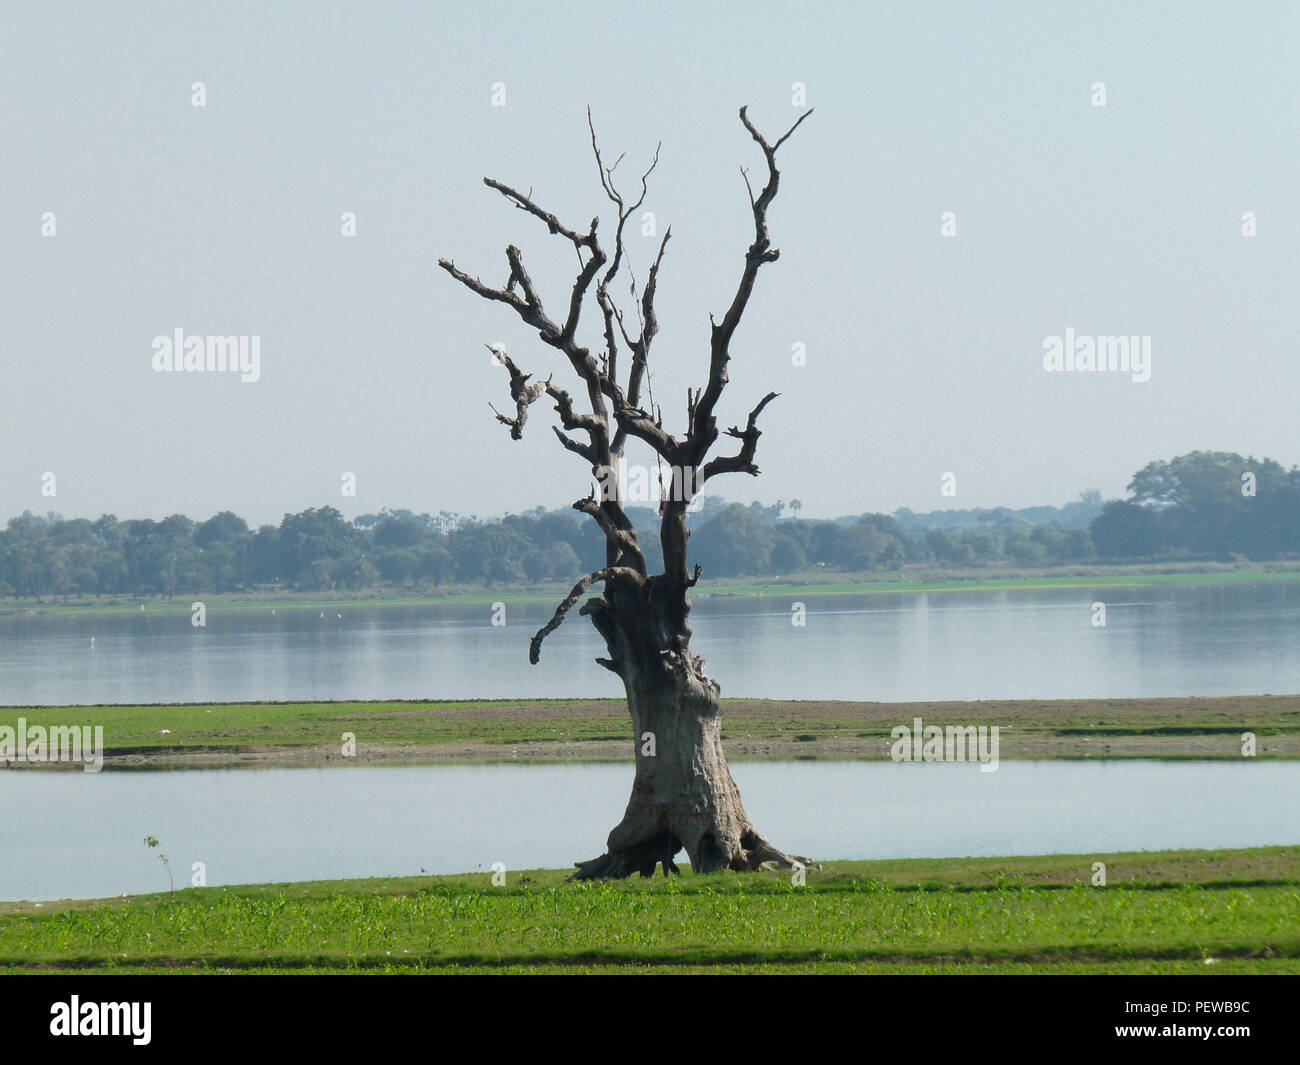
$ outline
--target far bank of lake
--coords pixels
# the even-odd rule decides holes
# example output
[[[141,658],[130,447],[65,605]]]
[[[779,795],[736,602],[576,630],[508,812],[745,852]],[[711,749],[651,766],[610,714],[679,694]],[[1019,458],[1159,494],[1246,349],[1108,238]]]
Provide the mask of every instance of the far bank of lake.
[[[707,579],[691,592],[692,601],[734,596],[857,595],[907,592],[1070,587],[1120,587],[1176,583],[1207,584],[1229,581],[1300,580],[1300,563],[1280,563],[1261,566],[1239,563],[1173,563],[1163,566],[1119,565],[1062,566],[1031,571],[1000,565],[962,569],[923,567],[855,574],[816,569],[784,577]],[[527,603],[557,601],[571,590],[572,581],[554,581],[533,584],[490,587],[453,584],[432,593],[385,588],[362,593],[285,590],[228,593],[198,592],[161,596],[58,597],[41,600],[18,597],[0,599],[0,615],[140,611],[189,613],[196,599],[212,610],[243,610],[267,607],[313,609],[367,606],[415,606],[444,604]]]

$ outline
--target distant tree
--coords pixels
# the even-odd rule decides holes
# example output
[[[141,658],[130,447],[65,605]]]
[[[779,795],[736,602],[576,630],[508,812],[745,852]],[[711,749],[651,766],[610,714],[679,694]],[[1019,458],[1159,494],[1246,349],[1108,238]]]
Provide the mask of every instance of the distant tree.
[[[771,555],[771,566],[780,573],[790,573],[803,569],[807,564],[806,552],[799,538],[789,532],[788,527],[784,526],[774,534]]]
[[[1237,453],[1196,451],[1167,461],[1151,462],[1136,474],[1128,487],[1134,502],[1151,504],[1159,509],[1158,524],[1161,543],[1168,548],[1225,559],[1236,553],[1265,558],[1300,549],[1300,538],[1288,517],[1295,509],[1297,470],[1287,471],[1274,460],[1243,457]],[[1242,491],[1246,481],[1251,480],[1251,491]]]
[[[906,551],[903,541],[897,536],[878,527],[870,516],[865,516],[854,524],[840,529],[837,539],[835,565],[850,571],[865,571],[881,565],[901,563],[905,557]]]
[[[1085,528],[1075,528],[1067,531],[1064,558],[1068,561],[1079,562],[1091,560],[1095,557],[1095,551],[1089,530]]]
[[[1104,506],[1101,514],[1090,525],[1090,537],[1099,557],[1110,559],[1150,557],[1156,553],[1159,543],[1156,515],[1151,509],[1126,501],[1111,501]]]
[[[459,580],[469,582],[482,582],[487,585],[525,579],[522,560],[528,548],[528,540],[517,527],[479,523],[467,523],[453,532],[449,539],[456,568],[456,575]]]
[[[771,566],[771,555],[776,536],[770,522],[765,515],[737,503],[723,508],[691,534],[691,547],[701,567],[718,576],[738,576],[767,572]]]
[[[1036,540],[1031,534],[1024,531],[1018,531],[1009,536],[1003,545],[1003,554],[1018,563],[1024,565],[1031,565],[1043,562],[1047,555],[1047,546],[1040,540]]]
[[[372,561],[380,577],[386,582],[401,586],[413,585],[421,579],[421,559],[418,551],[412,548],[396,548],[386,549],[380,548],[373,553]]]
[[[524,557],[523,568],[528,579],[535,581],[566,578],[581,567],[581,563],[575,551],[568,543],[562,541],[550,543],[544,546],[530,548]]]
[[[375,545],[387,547],[410,547],[424,542],[429,536],[428,527],[408,511],[402,514],[386,513],[373,525],[372,534]]]
[[[450,580],[454,571],[452,555],[441,539],[437,542],[427,544],[418,550],[421,579],[440,585]]]
[[[206,548],[214,544],[236,542],[249,533],[247,523],[241,518],[229,511],[223,511],[193,527],[192,543],[201,548]]]
[[[297,514],[286,514],[280,523],[278,549],[282,577],[287,581],[309,589],[329,588],[344,579],[341,562],[360,549],[361,532],[343,518],[337,509],[328,506],[319,508],[309,508]]]
[[[962,543],[969,548],[971,558],[978,563],[985,563],[997,559],[1000,552],[1000,541],[998,535],[989,531],[974,529],[963,530],[958,534]]]

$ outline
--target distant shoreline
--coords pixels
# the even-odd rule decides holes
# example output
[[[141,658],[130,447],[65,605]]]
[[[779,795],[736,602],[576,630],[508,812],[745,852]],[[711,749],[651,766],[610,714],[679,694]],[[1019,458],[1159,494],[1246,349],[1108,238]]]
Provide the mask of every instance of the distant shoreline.
[[[0,708],[0,724],[12,725],[20,715],[30,724],[103,724],[105,769],[249,768],[435,764],[632,762],[632,741],[625,703],[612,699],[554,700],[221,703]],[[881,703],[842,701],[723,699],[723,742],[729,760],[888,760],[891,729],[919,717],[928,725],[999,726],[1001,759],[1148,758],[1238,761],[1300,758],[1300,694],[1216,697]],[[15,771],[79,771],[80,765],[9,765]],[[1242,755],[1242,734],[1256,735],[1257,755],[1249,759]],[[342,734],[355,735],[356,755],[341,755]]]
[[[867,574],[803,573],[786,578],[705,580],[691,593],[694,600],[743,596],[838,595],[1156,585],[1161,584],[1199,584],[1300,579],[1300,563],[1275,563],[1266,568],[1235,568],[1230,564],[1172,564],[1165,566],[1068,567],[1037,572],[991,567],[959,571],[931,570],[903,578],[894,573]],[[573,587],[570,581],[481,589],[457,585],[443,593],[401,595],[386,589],[370,596],[342,593],[334,595],[318,592],[186,593],[168,597],[71,598],[63,600],[0,599],[0,617],[60,613],[101,613],[150,612],[190,612],[195,601],[202,601],[207,610],[248,610],[266,608],[305,609],[510,603],[547,602],[561,598]]]

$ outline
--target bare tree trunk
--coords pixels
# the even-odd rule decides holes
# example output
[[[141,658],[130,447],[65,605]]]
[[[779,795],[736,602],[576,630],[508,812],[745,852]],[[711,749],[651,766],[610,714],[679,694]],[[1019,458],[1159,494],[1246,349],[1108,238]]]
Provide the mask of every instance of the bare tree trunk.
[[[745,811],[722,749],[718,684],[707,677],[703,660],[690,653],[685,590],[666,596],[664,578],[651,578],[651,594],[641,603],[603,601],[586,609],[605,636],[613,657],[609,663],[624,678],[636,755],[636,772],[626,813],[607,839],[607,853],[578,865],[574,878],[623,877],[636,872],[649,877],[660,862],[666,874],[678,871],[672,859],[684,847],[695,872],[757,869],[765,863],[788,866],[809,860],[776,850],[757,832]],[[644,609],[628,616],[632,626],[618,625],[610,632],[603,620],[639,605]]]

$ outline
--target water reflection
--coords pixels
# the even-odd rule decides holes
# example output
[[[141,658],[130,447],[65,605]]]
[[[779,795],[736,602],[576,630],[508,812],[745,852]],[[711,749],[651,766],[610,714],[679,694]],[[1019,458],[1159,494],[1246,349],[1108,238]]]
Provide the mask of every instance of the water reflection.
[[[807,625],[791,625],[791,603],[779,598],[698,599],[693,612],[695,646],[728,696],[881,700],[1107,697],[1285,693],[1300,691],[1300,581],[1258,583],[806,596]],[[550,616],[550,603],[509,604],[505,627],[493,627],[487,603],[319,609],[209,610],[206,628],[193,628],[187,614],[132,613],[0,617],[0,704],[381,698],[536,698],[621,696],[618,680],[592,662],[604,650],[586,620],[573,616],[548,639],[539,666],[527,665],[528,638]],[[1092,602],[1107,605],[1106,627],[1092,626]]]

